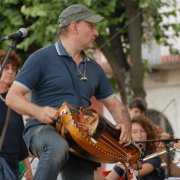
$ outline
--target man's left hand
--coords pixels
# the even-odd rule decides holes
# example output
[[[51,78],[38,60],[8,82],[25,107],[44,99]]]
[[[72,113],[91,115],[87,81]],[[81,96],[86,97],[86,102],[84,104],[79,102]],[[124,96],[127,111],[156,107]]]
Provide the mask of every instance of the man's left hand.
[[[119,143],[125,145],[123,146],[127,146],[130,145],[131,141],[131,127],[128,127],[128,126],[122,123],[119,123],[116,125],[116,129],[122,130],[121,131],[119,139]],[[131,124],[129,125],[131,126]]]

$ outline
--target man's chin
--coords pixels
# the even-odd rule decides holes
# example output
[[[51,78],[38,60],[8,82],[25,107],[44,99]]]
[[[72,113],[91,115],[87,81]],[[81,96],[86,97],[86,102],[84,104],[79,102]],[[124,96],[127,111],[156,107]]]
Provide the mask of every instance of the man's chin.
[[[94,46],[94,44],[92,43],[90,43],[87,48],[88,49],[92,49]]]

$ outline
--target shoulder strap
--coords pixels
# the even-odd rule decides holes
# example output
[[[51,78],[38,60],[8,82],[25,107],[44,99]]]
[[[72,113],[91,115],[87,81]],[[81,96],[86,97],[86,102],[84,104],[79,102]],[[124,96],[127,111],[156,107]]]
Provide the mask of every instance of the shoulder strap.
[[[5,121],[3,129],[1,134],[0,141],[0,151],[1,151],[4,139],[7,129],[10,117],[11,113],[11,109],[8,107]]]
[[[80,93],[79,89],[78,84],[77,86],[76,79],[74,77],[74,75],[73,75],[71,70],[68,64],[67,65],[67,60],[65,59],[64,58],[63,56],[62,59],[67,69],[68,70],[72,80],[73,86],[74,89],[78,98],[79,103],[78,101],[79,107],[81,107],[82,106],[80,94],[79,91]]]
[[[71,77],[73,85],[73,87],[75,91],[78,98],[79,103],[78,101],[79,107],[83,106],[82,105],[81,101],[82,102],[79,92],[79,88],[76,82],[76,80],[73,75],[69,65],[67,61],[67,59],[65,59],[62,55],[61,57],[63,62],[66,67],[66,68],[68,71]],[[60,53],[58,48],[58,44],[56,42],[55,47],[58,54],[59,56]]]

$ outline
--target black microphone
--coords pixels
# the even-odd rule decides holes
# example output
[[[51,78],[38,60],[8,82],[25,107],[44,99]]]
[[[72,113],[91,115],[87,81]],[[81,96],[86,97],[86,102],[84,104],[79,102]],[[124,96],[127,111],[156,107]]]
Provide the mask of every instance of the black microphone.
[[[0,42],[10,39],[15,40],[17,39],[26,37],[28,34],[28,30],[24,28],[20,28],[22,29],[18,29],[20,30],[12,34],[6,36],[0,39]]]

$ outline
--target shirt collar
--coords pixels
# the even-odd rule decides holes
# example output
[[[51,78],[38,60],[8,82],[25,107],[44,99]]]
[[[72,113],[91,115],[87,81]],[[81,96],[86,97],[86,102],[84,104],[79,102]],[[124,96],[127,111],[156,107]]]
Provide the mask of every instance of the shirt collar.
[[[55,47],[57,52],[59,56],[69,56],[69,55],[63,46],[60,40],[59,41],[55,43]],[[82,52],[83,57],[83,61],[87,61],[87,62],[91,60],[86,54],[84,50]]]

